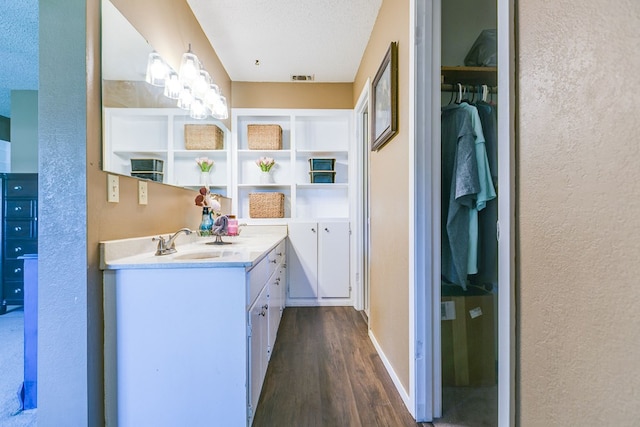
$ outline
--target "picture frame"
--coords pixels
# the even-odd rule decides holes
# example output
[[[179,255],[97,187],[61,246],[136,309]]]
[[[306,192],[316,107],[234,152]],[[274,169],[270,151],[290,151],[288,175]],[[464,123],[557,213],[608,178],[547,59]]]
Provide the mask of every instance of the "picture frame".
[[[398,124],[398,73],[397,42],[391,42],[384,58],[372,82],[371,98],[372,102],[371,127],[371,134],[372,138],[371,151],[378,151],[394,137],[397,132]]]

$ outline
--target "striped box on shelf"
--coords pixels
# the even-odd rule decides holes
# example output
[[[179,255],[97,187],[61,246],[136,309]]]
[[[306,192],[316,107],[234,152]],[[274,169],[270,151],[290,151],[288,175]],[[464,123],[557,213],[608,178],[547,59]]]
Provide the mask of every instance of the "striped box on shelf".
[[[282,149],[282,128],[280,125],[272,124],[249,124],[247,127],[247,140],[249,149],[254,150],[278,150]]]
[[[186,124],[184,127],[184,135],[185,149],[190,150],[222,150],[224,147],[224,132],[218,126],[211,124]]]
[[[249,216],[252,218],[284,218],[284,199],[285,197],[283,193],[275,192],[258,192],[258,193],[249,193]]]

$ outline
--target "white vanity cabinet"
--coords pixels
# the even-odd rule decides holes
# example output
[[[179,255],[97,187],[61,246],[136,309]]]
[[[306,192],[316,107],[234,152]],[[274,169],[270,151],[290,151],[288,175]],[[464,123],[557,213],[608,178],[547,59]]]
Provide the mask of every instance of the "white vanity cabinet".
[[[199,243],[197,248],[189,249],[179,245],[176,255],[157,257],[149,250],[148,255],[104,261],[105,373],[106,426],[122,427],[152,425],[157,427],[182,425],[225,426],[250,426],[257,405],[285,300],[277,293],[286,278],[283,274],[286,255],[286,226],[266,226],[279,232],[258,231],[252,236],[249,226],[232,246],[219,249]],[[197,255],[203,251],[230,253],[201,262],[197,256],[188,258],[190,251]],[[184,295],[192,295],[187,302],[176,304],[176,288]],[[109,249],[101,248],[101,254],[109,253]]]
[[[258,297],[250,308],[248,313],[249,318],[248,333],[250,360],[249,368],[250,384],[250,398],[248,410],[248,417],[251,422],[257,406],[265,376],[271,349],[269,343],[269,308],[268,285],[263,288]]]
[[[289,286],[287,305],[297,305],[344,304],[345,300],[350,299],[350,286],[349,277],[350,231],[348,222],[291,222],[289,226],[289,242],[287,267],[289,272],[288,282]]]
[[[284,306],[284,298],[280,290],[286,286],[286,276],[283,276],[283,270],[286,257],[286,244],[283,239],[249,274],[250,295],[258,294],[254,301],[250,296],[248,316],[248,331],[250,391],[248,411],[249,422],[251,423],[257,407],[269,360],[271,356]]]

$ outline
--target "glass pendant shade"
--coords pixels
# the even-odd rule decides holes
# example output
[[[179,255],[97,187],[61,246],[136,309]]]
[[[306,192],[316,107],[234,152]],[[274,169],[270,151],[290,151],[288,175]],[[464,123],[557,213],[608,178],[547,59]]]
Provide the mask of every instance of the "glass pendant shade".
[[[183,54],[179,71],[179,77],[181,82],[185,85],[192,86],[193,82],[199,75],[201,69],[200,62],[196,55],[192,53],[189,48],[189,51]]]
[[[155,86],[164,86],[168,71],[168,67],[162,58],[158,53],[154,51],[149,54],[146,72],[146,82]]]
[[[194,98],[190,88],[188,86],[184,87],[183,87],[178,98],[177,106],[182,109],[186,110],[190,110],[192,102],[193,102]]]
[[[164,95],[171,99],[178,99],[181,91],[183,87],[179,80],[178,74],[173,71],[170,71],[167,78],[165,82]]]
[[[209,73],[205,70],[201,69],[198,76],[193,83],[192,89],[194,96],[198,97],[203,99],[206,95],[206,94],[210,87],[211,83],[211,79]]]
[[[224,120],[228,118],[228,109],[226,97],[222,96],[219,97],[219,101],[216,106],[216,111],[212,112],[212,116],[217,119]]]
[[[208,112],[206,107],[203,101],[199,98],[195,98],[192,102],[190,108],[190,117],[194,119],[204,119],[208,117]]]

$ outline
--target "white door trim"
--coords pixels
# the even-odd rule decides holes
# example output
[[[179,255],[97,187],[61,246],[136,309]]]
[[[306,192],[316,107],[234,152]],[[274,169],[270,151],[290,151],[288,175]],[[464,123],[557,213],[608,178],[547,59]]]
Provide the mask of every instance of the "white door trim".
[[[365,164],[365,156],[369,156],[369,147],[368,132],[365,136],[361,126],[362,115],[369,110],[370,79],[367,79],[354,109],[354,124],[356,136],[356,144],[355,175],[359,184],[355,188],[355,194],[350,199],[356,203],[352,210],[355,224],[352,234],[353,241],[352,250],[352,260],[358,260],[353,263],[351,282],[355,284],[354,288],[355,292],[354,305],[357,310],[364,310],[366,306],[364,299],[365,282],[368,272],[365,276],[366,260],[369,256],[368,249],[364,247],[367,238],[364,228],[368,226],[365,198],[368,197],[369,168]]]
[[[412,341],[410,369],[412,399],[415,403],[414,412],[417,421],[428,421],[442,416],[442,392],[440,316],[440,122],[441,0],[414,0],[410,9],[411,29],[410,40],[414,40],[410,65],[413,74],[411,90],[414,112],[410,126],[415,133],[412,156],[414,201],[411,207],[414,234],[411,240],[411,277]],[[497,0],[498,22],[498,58],[508,58],[499,62],[498,81],[498,154],[500,195],[498,202],[500,237],[498,244],[499,268],[498,305],[498,426],[515,426],[515,304],[514,297],[515,275],[515,157],[514,153],[515,133],[515,106],[514,0]]]

